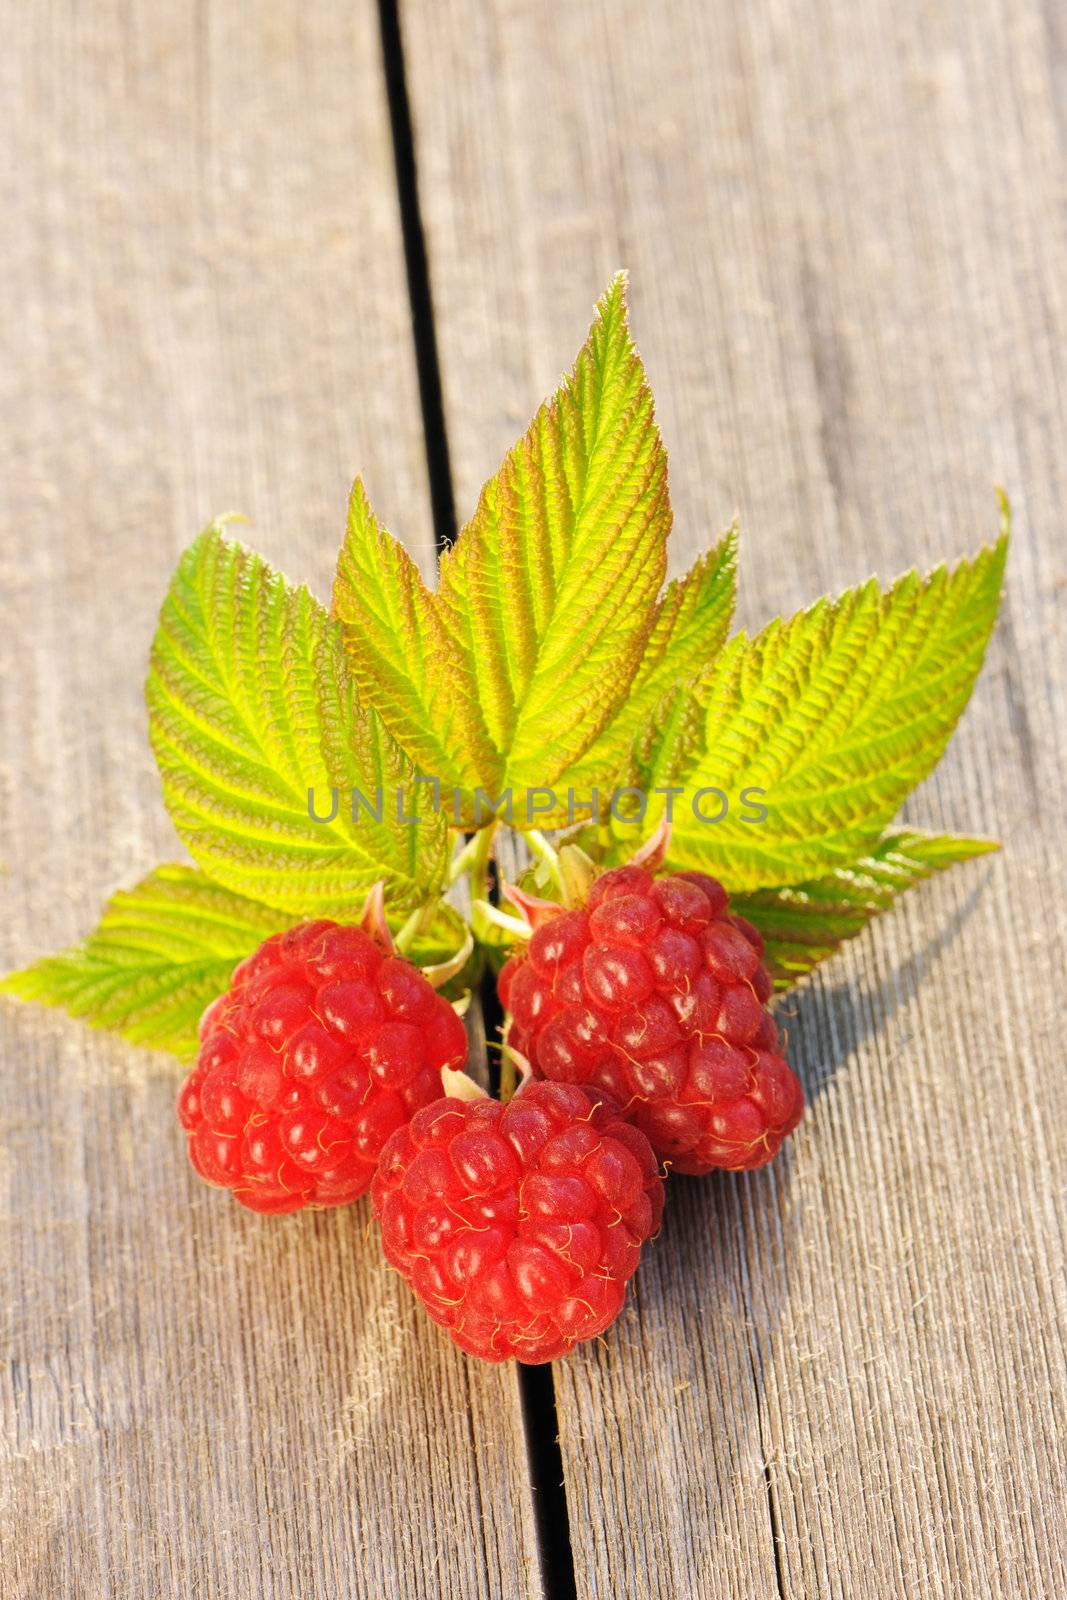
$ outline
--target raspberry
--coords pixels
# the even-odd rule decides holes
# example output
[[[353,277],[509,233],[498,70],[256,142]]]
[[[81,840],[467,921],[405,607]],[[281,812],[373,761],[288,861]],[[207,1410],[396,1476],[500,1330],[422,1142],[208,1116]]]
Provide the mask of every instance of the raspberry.
[[[631,865],[608,871],[593,883],[585,908],[538,915],[528,950],[507,962],[498,977],[501,1002],[510,1014],[509,1042],[528,1059],[535,1077],[586,1086],[608,1094],[649,1140],[659,1157],[681,1173],[757,1168],[771,1159],[800,1120],[804,1102],[800,1084],[780,1054],[774,1021],[765,1006],[772,992],[760,935],[744,918],[729,915],[726,891],[712,878],[692,871],[656,879],[642,867]]]
[[[381,1225],[384,1253],[461,1349],[494,1362],[514,1358],[533,1364],[550,1361],[604,1330],[619,1314],[643,1244],[659,1225],[664,1188],[650,1143],[606,1101],[573,1086],[530,1081],[508,1102],[441,1098],[422,1110],[386,1144],[372,1188],[373,1207]]]
[[[412,964],[386,954],[363,929],[317,920],[272,937],[235,969],[230,989],[209,1007],[200,1023],[200,1054],[179,1095],[178,1110],[193,1167],[207,1182],[230,1189],[240,1203],[257,1212],[276,1213],[350,1203],[367,1190],[383,1145],[392,1133],[442,1092],[441,1068],[462,1066],[468,1049],[464,1027],[454,1011]]]

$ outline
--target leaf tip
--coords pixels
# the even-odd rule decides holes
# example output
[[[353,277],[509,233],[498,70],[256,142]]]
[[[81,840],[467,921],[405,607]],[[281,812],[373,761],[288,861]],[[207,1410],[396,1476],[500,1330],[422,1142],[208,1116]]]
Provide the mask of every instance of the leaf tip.
[[[624,326],[628,327],[629,307],[629,274],[627,268],[618,268],[612,275],[605,290],[598,301],[596,307],[598,318],[605,323],[616,315],[621,315]]]
[[[971,837],[968,842],[970,858],[974,859],[1001,852],[1003,848],[1003,844],[1001,840],[989,837]]]
[[[1009,498],[1004,488],[999,484],[994,486],[998,507],[1000,532],[998,544],[1007,544],[1010,539],[1012,528],[1012,510]]]
[[[242,512],[228,511],[216,515],[210,520],[183,553],[182,561],[187,560],[194,551],[198,551],[207,546],[222,543],[240,543],[227,537],[227,529],[234,524],[252,526],[251,518]]]
[[[348,500],[348,520],[350,527],[355,519],[374,521],[374,518],[365,484],[361,475],[357,474],[353,481]]]
[[[719,541],[719,547],[722,552],[722,563],[723,569],[733,573],[736,569],[739,554],[740,538],[740,514],[736,510],[729,525]]]

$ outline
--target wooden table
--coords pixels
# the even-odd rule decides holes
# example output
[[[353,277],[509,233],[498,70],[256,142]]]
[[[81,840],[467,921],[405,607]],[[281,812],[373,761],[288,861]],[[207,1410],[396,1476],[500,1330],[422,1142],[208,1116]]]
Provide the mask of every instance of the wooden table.
[[[535,1377],[479,1366],[449,1349],[378,1259],[364,1208],[264,1224],[191,1178],[174,1131],[175,1066],[43,1011],[3,1005],[3,1337],[0,1595],[52,1600],[109,1597],[456,1597],[1060,1597],[1066,1592],[1063,1325],[1065,530],[1067,526],[1067,16],[1055,0],[598,0],[385,0],[198,0],[43,0],[9,8],[0,65],[3,236],[0,473],[1,962],[11,966],[84,935],[107,892],[176,853],[145,737],[141,674],[166,578],[181,548],[214,511],[243,508],[266,555],[326,593],[351,476],[361,469],[379,512],[426,563],[478,487],[583,339],[592,303],[617,264],[631,268],[633,316],[671,455],[675,570],[740,510],[744,623],[865,577],[971,550],[995,532],[994,482],[1007,486],[1017,515],[1005,610],[978,692],[944,763],[907,810],[915,822],[997,833],[1005,852],[922,888],[786,1003],[789,1038],[812,1108],[789,1153],[763,1175],[681,1182],[623,1319],[606,1341]]]

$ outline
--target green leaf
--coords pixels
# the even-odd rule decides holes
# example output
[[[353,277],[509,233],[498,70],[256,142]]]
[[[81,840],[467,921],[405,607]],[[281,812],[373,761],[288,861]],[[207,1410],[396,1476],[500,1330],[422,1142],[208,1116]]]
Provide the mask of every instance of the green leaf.
[[[722,653],[706,682],[690,692],[685,714],[702,718],[696,736],[673,741],[655,768],[650,786],[673,782],[686,791],[675,803],[669,867],[709,869],[733,890],[789,884],[848,864],[870,849],[910,791],[933,770],[971,694],[997,612],[1006,554],[1006,537],[950,570],[942,566],[925,578],[910,572],[884,592],[874,579],[834,601],[824,599],[786,622],[776,621],[753,639],[739,634]],[[765,821],[751,820],[758,804],[768,808]]]
[[[353,915],[370,885],[382,878],[389,902],[403,907],[425,899],[442,880],[447,859],[444,818],[429,815],[429,791],[415,789],[413,769],[374,711],[363,704],[347,667],[340,630],[304,587],[294,588],[252,551],[223,539],[214,524],[187,550],[172,580],[155,638],[147,687],[151,741],[163,777],[164,797],[178,831],[199,866],[233,890],[294,914]],[[338,790],[335,818],[320,823],[309,815],[309,791],[313,791],[316,815],[329,816],[332,787]],[[421,798],[419,826],[405,821]],[[352,817],[351,791],[366,797]]]
[[[350,498],[345,542],[339,556],[333,594],[333,613],[340,623],[351,669],[365,702],[372,704],[395,738],[425,775],[438,778],[451,803],[451,791],[495,782],[501,773],[500,760],[486,733],[467,653],[450,637],[441,611],[407,551],[376,520],[358,478]]]
[[[888,908],[900,892],[950,865],[985,855],[1000,848],[994,840],[902,830],[887,834],[867,856],[816,879],[794,885],[733,895],[730,910],[754,922],[766,940],[766,960],[778,989],[788,988],[833,952],[844,941],[860,934],[874,916]]]
[[[565,776],[579,799],[588,799],[591,788],[632,777],[636,780],[666,759],[663,743],[670,738],[686,701],[685,690],[708,674],[727,637],[735,601],[737,533],[736,523],[719,543],[700,557],[687,574],[671,583],[655,609],[655,618],[643,659],[632,684],[629,696],[586,754]],[[641,757],[635,763],[635,746]]]
[[[224,889],[193,867],[173,864],[162,866],[132,889],[115,894],[106,907],[100,924],[84,943],[0,979],[0,992],[64,1008],[72,1015],[117,1032],[132,1042],[169,1050],[185,1061],[196,1057],[198,1021],[207,1005],[227,988],[234,966],[272,934],[285,928],[290,920],[285,914]]]
[[[627,326],[624,279],[620,274],[609,286],[573,371],[482,491],[476,514],[442,561],[437,608],[475,686],[488,738],[499,759],[487,780],[522,794],[528,788],[552,785],[581,759],[626,699],[655,619],[654,602],[664,578],[670,515],[665,454],[654,419],[652,398]],[[518,807],[515,824],[525,824],[525,811]]]

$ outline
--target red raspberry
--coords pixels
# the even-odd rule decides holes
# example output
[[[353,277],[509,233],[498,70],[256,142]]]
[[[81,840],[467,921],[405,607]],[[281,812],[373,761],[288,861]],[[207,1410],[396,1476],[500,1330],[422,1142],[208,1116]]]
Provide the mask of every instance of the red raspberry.
[[[385,1254],[461,1349],[496,1363],[513,1357],[528,1363],[548,1362],[602,1331],[618,1316],[643,1243],[659,1227],[664,1188],[650,1143],[607,1102],[572,1086],[528,1081],[507,1105],[484,1097],[475,1101],[441,1098],[421,1111],[386,1144],[371,1192]]]
[[[773,993],[759,933],[745,919],[728,915],[728,897],[719,882],[691,871],[655,879],[646,869],[631,865],[609,871],[594,882],[585,908],[540,916],[526,952],[509,960],[500,973],[498,994],[512,1018],[508,1040],[528,1059],[536,1077],[588,1086],[607,1093],[647,1136],[659,1156],[680,1173],[702,1173],[712,1168],[751,1169],[769,1161],[802,1117],[802,1087],[778,1051],[777,1031],[765,1004]]]
[[[193,1167],[207,1182],[229,1188],[240,1203],[255,1211],[273,1213],[348,1203],[367,1191],[383,1144],[417,1110],[441,1096],[441,1068],[462,1066],[468,1045],[461,1020],[421,973],[407,961],[387,955],[362,929],[316,920],[272,937],[235,969],[230,990],[211,1005],[200,1023],[200,1054],[179,1095],[178,1110]]]

